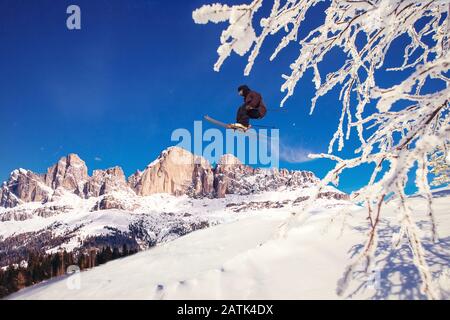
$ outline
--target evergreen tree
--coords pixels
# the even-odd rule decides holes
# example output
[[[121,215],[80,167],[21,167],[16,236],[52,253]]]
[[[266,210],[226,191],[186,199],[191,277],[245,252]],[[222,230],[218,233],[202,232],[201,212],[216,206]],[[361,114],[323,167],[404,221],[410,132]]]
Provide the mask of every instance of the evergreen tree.
[[[4,296],[8,295],[8,290],[6,285],[5,276],[5,270],[4,272],[1,268],[0,271],[0,298],[4,297]]]
[[[112,260],[113,253],[110,247],[108,245],[104,250],[104,259],[105,263]]]
[[[51,260],[52,270],[51,275],[52,277],[61,275],[60,274],[61,267],[62,261],[60,260],[62,260],[59,253],[55,253],[57,254],[53,254]]]
[[[126,244],[123,244],[122,252],[122,256],[128,256],[129,253],[128,248]]]
[[[15,277],[15,281],[17,289],[18,290],[25,288],[27,286],[31,285],[29,274],[25,268],[18,268]]]
[[[42,280],[44,280],[48,279],[52,277],[52,257],[49,255],[43,255],[41,258],[41,266]]]
[[[17,274],[18,274],[17,270],[13,265],[9,265],[8,268],[8,269],[5,275],[5,279],[7,291],[10,293],[16,292],[18,290],[17,279]]]
[[[87,260],[85,255],[83,254],[85,253],[80,253],[78,259],[78,265],[81,271],[82,270],[86,268],[86,260]]]
[[[116,247],[114,247],[112,254],[112,260],[116,259],[121,257],[121,254],[118,248]]]
[[[138,250],[134,249],[129,249],[125,243],[120,251],[118,246],[112,249],[108,246],[104,247],[99,251],[98,249],[89,249],[88,253],[80,252],[75,260],[74,252],[67,252],[66,250],[52,254],[47,254],[39,252],[28,252],[27,267],[23,267],[11,265],[4,270],[0,269],[0,298],[4,297],[17,291],[23,288],[40,282],[45,280],[65,274],[65,268],[71,265],[78,264],[81,270],[88,268],[92,268],[100,264],[122,257],[136,253]]]

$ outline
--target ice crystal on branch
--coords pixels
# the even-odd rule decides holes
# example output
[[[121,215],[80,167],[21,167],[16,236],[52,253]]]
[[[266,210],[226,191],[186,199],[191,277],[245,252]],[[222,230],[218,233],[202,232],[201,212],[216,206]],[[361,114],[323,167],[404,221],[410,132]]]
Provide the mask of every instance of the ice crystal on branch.
[[[450,183],[450,154],[449,145],[443,144],[441,147],[437,148],[435,152],[431,155],[430,160],[431,173],[435,176],[431,184],[431,185],[435,186],[439,186],[444,185]]]

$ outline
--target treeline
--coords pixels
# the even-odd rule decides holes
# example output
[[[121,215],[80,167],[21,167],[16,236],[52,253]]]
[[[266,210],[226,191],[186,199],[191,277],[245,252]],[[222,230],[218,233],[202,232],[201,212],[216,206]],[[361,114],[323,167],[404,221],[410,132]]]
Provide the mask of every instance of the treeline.
[[[8,266],[5,270],[0,269],[0,298],[4,297],[17,291],[24,288],[52,278],[64,275],[69,266],[76,265],[82,270],[88,269],[105,263],[112,260],[131,255],[137,252],[137,249],[128,249],[126,245],[119,249],[116,247],[112,248],[108,246],[98,249],[97,248],[84,251],[85,252],[70,252],[64,251],[52,254],[47,254],[30,252],[26,264],[21,263]]]

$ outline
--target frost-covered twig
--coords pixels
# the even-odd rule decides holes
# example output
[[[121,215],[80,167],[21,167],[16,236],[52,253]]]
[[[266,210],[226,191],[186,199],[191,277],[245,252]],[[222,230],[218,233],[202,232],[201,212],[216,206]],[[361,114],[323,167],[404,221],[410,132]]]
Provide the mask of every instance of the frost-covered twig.
[[[315,156],[336,161],[336,167],[328,173],[304,207],[305,211],[311,206],[323,188],[330,183],[338,184],[341,173],[345,170],[368,164],[373,165],[373,172],[366,186],[355,192],[353,200],[367,205],[370,230],[365,248],[357,261],[370,260],[376,249],[377,227],[383,202],[387,199],[400,199],[403,214],[401,234],[408,237],[417,266],[423,281],[423,290],[431,298],[436,298],[420,241],[412,215],[406,204],[408,200],[404,193],[409,171],[415,170],[415,184],[427,203],[427,214],[430,220],[432,238],[437,239],[436,226],[433,215],[432,198],[428,177],[430,172],[436,175],[435,183],[448,183],[449,144],[450,54],[450,0],[329,0],[323,23],[299,40],[299,31],[308,12],[323,0],[274,0],[269,16],[259,19],[259,26],[255,27],[255,15],[262,5],[262,1],[255,0],[249,4],[230,6],[220,4],[208,5],[194,11],[193,18],[197,23],[216,22],[228,22],[229,26],[222,33],[218,60],[214,68],[218,71],[232,51],[242,55],[250,52],[244,74],[249,74],[264,42],[273,35],[284,34],[270,58],[275,60],[288,45],[298,45],[299,51],[298,57],[290,64],[290,74],[281,76],[285,80],[280,89],[287,93],[281,102],[282,107],[292,94],[300,80],[311,68],[316,91],[311,103],[312,113],[320,98],[336,87],[340,88],[341,114],[336,131],[331,139],[327,153]],[[401,37],[409,39],[403,51],[403,58],[400,66],[389,66],[385,59],[394,41]],[[340,152],[354,129],[361,145],[355,151],[357,157],[350,159],[342,159],[333,154],[335,144]],[[393,86],[384,88],[377,84],[376,71],[390,72],[409,71],[403,80]],[[331,50],[339,49],[345,54],[345,59],[336,71],[321,75],[321,62],[328,60]],[[283,234],[299,220],[298,215],[292,217],[281,226],[278,233]],[[434,91],[424,90],[431,80],[441,82]],[[406,102],[407,106],[393,111],[393,107]]]

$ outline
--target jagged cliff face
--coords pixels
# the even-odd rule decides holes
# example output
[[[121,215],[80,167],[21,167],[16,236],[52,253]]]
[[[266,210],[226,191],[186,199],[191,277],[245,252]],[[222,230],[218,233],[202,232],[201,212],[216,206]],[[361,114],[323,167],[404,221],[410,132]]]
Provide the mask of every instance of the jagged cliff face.
[[[92,197],[96,197],[114,192],[119,191],[127,190],[128,188],[125,176],[123,170],[119,167],[116,167],[105,170],[94,170],[92,175],[84,186],[83,191],[83,195],[87,198]]]
[[[42,177],[28,170],[19,169],[12,172],[8,181],[4,182],[0,190],[0,206],[10,208],[21,204],[25,202],[46,201],[50,198],[52,191],[45,183]]]
[[[56,189],[60,187],[73,192],[77,194],[82,194],[83,189],[84,185],[87,181],[89,179],[87,166],[84,161],[80,159],[78,155],[74,154],[70,154],[66,157],[64,157],[59,160],[58,163],[48,169],[47,173],[44,177],[45,184],[53,189]]]
[[[215,179],[214,184],[216,197],[222,198],[227,194],[252,194],[267,191],[274,191],[287,188],[307,187],[317,183],[319,180],[313,173],[304,171],[291,171],[284,169],[266,169],[254,168],[244,165],[235,157],[231,155],[224,155],[220,160],[215,170]]]
[[[79,158],[77,154],[71,154],[62,158],[54,165],[48,169],[46,174],[40,175],[24,169],[19,169],[12,172],[8,181],[4,182],[0,190],[0,207],[5,207],[10,208],[28,202],[40,202],[44,203],[53,199],[66,192],[74,193],[82,198],[96,197],[116,191],[125,191],[132,192],[128,186],[123,172],[120,167],[116,167],[104,170],[94,170],[93,175],[89,178],[87,166],[84,161]]]
[[[129,186],[139,195],[143,196],[158,193],[167,193],[178,195],[187,194],[195,197],[202,196],[222,198],[227,194],[249,194],[267,191],[274,191],[284,187],[304,187],[319,182],[312,172],[266,169],[257,169],[244,165],[235,157],[231,155],[224,155],[214,169],[204,158],[192,154],[184,149],[173,147],[163,152],[159,158],[152,163],[142,172],[137,172],[129,178]]]
[[[130,184],[137,194],[144,196],[156,193],[167,193],[175,195],[180,195],[192,193],[195,195],[204,195],[212,193],[213,189],[213,171],[208,161],[185,150],[180,148],[170,148],[161,154],[159,158],[152,163],[141,173],[132,176],[130,180]]]
[[[178,147],[171,147],[165,151],[143,171],[138,171],[129,177],[127,181],[123,171],[120,167],[116,167],[104,170],[94,170],[92,176],[88,176],[88,169],[84,161],[74,153],[62,158],[54,165],[48,169],[46,174],[40,175],[24,169],[16,170],[12,173],[8,181],[4,182],[0,190],[0,206],[10,208],[28,202],[48,202],[66,192],[72,193],[82,198],[87,199],[111,194],[115,192],[123,192],[139,196],[146,196],[158,193],[166,193],[174,195],[187,195],[194,197],[222,198],[229,194],[246,195],[269,191],[306,187],[317,183],[318,179],[311,172],[253,168],[243,164],[235,157],[231,155],[223,155],[216,167],[212,167],[207,160]],[[112,195],[96,206],[101,209],[110,208],[115,203]]]

